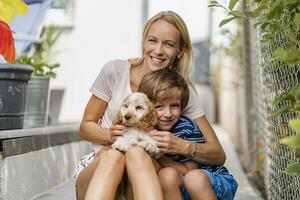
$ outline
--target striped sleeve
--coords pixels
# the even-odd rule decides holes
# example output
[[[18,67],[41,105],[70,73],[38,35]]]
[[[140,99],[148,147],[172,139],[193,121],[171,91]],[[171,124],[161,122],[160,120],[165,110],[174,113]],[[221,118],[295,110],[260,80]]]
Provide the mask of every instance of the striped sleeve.
[[[181,138],[191,142],[204,143],[205,143],[205,140],[202,134],[202,133],[196,124],[190,119],[184,116],[183,115],[175,125],[171,131],[174,135]]]

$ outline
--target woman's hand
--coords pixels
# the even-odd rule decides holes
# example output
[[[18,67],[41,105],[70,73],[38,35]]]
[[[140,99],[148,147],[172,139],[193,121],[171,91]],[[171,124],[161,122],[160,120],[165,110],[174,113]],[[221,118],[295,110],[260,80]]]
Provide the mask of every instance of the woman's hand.
[[[190,142],[187,141],[177,137],[168,131],[160,131],[154,130],[150,132],[150,136],[156,141],[159,148],[161,152],[171,154],[179,154],[184,155],[188,152],[186,151]]]
[[[128,131],[127,126],[121,125],[117,124],[119,125],[112,125],[108,130],[108,135],[109,139],[108,140],[112,143],[114,143],[118,137],[122,136],[122,135]]]
[[[179,172],[184,175],[185,174],[188,172],[188,169],[184,163],[179,163],[181,162],[174,161],[171,159],[165,156],[163,156],[158,159],[159,164],[163,167],[170,167],[174,168]]]

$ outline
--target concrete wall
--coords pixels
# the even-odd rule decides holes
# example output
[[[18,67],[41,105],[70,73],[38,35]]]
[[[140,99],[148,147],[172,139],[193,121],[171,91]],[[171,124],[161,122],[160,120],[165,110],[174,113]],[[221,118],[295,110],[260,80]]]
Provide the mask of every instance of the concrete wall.
[[[224,54],[221,54],[222,60],[218,70],[219,76],[219,86],[218,90],[219,98],[218,100],[219,116],[218,115],[220,125],[229,133],[233,142],[237,148],[238,152],[241,153],[248,150],[247,143],[246,132],[246,113],[245,106],[247,94],[245,94],[244,81],[241,75],[242,72],[238,65],[237,65],[228,57]]]
[[[27,200],[47,191],[53,187],[70,180],[73,174],[75,167],[75,165],[79,160],[81,156],[85,155],[89,148],[86,142],[76,142],[52,147],[45,149],[15,156],[8,157],[1,160],[0,169],[1,167],[1,190],[0,199],[7,200]]]
[[[78,135],[78,124],[74,125],[62,126],[42,128],[13,130],[1,131],[0,136],[0,200],[27,200],[48,191],[53,187],[71,180],[74,173],[75,167],[81,157],[85,155],[91,151],[89,142],[81,141]]]

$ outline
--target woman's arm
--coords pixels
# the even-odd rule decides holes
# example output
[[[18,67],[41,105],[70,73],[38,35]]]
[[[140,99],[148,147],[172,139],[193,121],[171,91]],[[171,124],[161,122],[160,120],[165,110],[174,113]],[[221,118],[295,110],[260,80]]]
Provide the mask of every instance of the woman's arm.
[[[226,157],[225,153],[213,129],[207,120],[205,116],[200,116],[202,117],[197,118],[194,120],[197,124],[201,131],[205,139],[205,143],[195,143],[195,148],[193,153],[193,147],[192,143],[186,144],[188,145],[186,149],[186,155],[190,155],[194,153],[193,160],[198,161],[202,163],[218,165],[223,165],[225,161]]]
[[[98,123],[98,122],[102,117],[106,108],[107,108],[107,102],[93,95],[92,95],[85,109],[83,117],[80,126],[80,136],[84,139],[91,142],[99,144],[111,144],[116,138],[117,137],[123,134],[126,129],[124,126],[118,125],[113,126],[110,128],[102,128]]]
[[[165,156],[163,156],[158,159],[159,164],[163,167],[172,167],[174,168],[182,174],[186,174],[186,171],[187,173],[189,169],[187,168],[185,164],[175,161],[174,161],[171,159]]]

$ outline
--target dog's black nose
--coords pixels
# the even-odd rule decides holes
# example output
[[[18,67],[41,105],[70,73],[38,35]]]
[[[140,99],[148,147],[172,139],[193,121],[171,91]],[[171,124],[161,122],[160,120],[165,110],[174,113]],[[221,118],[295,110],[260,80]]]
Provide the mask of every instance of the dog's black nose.
[[[130,114],[126,114],[125,117],[126,120],[128,120],[132,117],[131,116]]]

